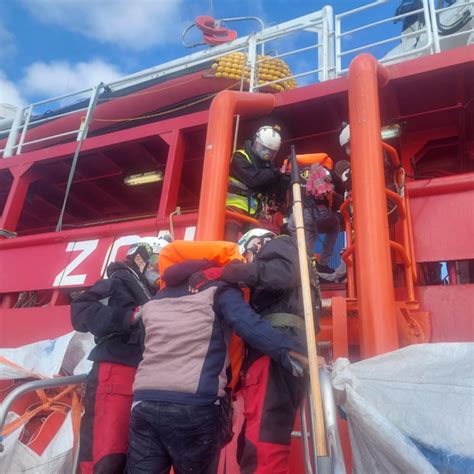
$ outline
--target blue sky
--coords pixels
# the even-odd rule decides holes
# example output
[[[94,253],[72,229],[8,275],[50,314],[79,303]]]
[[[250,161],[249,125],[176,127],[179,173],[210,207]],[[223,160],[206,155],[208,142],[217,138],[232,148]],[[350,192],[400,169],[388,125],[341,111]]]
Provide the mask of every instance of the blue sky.
[[[21,105],[90,86],[101,81],[107,82],[124,75],[138,71],[196,51],[184,48],[180,42],[181,32],[198,15],[210,14],[216,18],[224,18],[249,15],[261,17],[267,26],[283,22],[321,9],[329,1],[309,0],[0,0],[0,103],[5,102]],[[393,14],[400,1],[391,1],[366,14],[347,21],[347,29]],[[398,34],[401,26],[390,23],[381,29],[361,34],[360,38],[350,39],[357,46],[357,41],[368,42]],[[367,0],[337,0],[331,3],[336,14],[371,2]],[[252,30],[254,23],[240,23],[235,25],[241,37]],[[292,59],[291,65],[295,71],[305,70],[307,59]],[[295,48],[305,44],[303,38],[297,38],[292,41]],[[382,53],[391,47],[385,47],[376,52]]]

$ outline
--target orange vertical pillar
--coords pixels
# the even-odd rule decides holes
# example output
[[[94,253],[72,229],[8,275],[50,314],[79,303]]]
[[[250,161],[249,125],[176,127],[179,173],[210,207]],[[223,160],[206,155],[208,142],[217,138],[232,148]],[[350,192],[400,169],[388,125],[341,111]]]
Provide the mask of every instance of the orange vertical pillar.
[[[210,109],[205,151],[198,220],[196,235],[196,240],[222,240],[224,233],[226,197],[232,147],[234,115],[242,115],[271,112],[275,103],[275,97],[271,94],[225,91],[221,91],[213,100]]]
[[[396,310],[389,238],[381,134],[380,111],[378,88],[388,82],[388,71],[369,54],[362,54],[353,60],[349,69],[349,105],[351,161],[352,174],[356,264],[356,276],[360,329],[361,356],[365,358],[399,348],[396,319]]]

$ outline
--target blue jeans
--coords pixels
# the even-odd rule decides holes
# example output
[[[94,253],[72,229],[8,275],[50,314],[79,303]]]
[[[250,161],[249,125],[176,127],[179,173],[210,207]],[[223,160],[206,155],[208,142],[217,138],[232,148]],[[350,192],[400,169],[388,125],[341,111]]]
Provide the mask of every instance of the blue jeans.
[[[168,474],[172,465],[176,474],[192,473],[197,474],[209,474],[217,472],[217,467],[220,453],[219,442],[221,415],[221,406],[201,406],[178,404],[155,401],[144,401],[134,406],[131,413],[127,467],[127,474]]]
[[[325,206],[314,206],[303,209],[303,214],[306,242],[308,253],[312,254],[315,248],[319,233],[324,233],[325,235],[322,245],[322,249],[319,261],[320,265],[328,265],[333,252],[334,246],[340,229],[339,220],[335,212]],[[291,214],[288,223],[288,230],[291,236],[296,239],[296,227],[293,214]]]

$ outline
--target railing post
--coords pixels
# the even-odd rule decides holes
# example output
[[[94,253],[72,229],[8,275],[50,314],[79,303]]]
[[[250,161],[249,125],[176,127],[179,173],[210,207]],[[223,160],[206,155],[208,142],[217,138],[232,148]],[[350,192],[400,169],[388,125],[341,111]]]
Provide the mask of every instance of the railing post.
[[[32,113],[33,107],[33,105],[31,105],[27,108],[26,112],[22,131],[17,150],[17,154],[20,154],[25,140]]]
[[[430,47],[428,53],[440,53],[438,33],[438,27],[436,27],[436,35],[437,41],[435,41],[434,36],[434,29],[433,25],[431,21],[431,7],[430,3],[434,0],[423,0],[423,15],[425,19],[426,31],[426,37],[427,43]]]
[[[329,374],[324,369],[320,369],[321,389],[321,394],[323,399],[324,417],[328,442],[330,449],[330,455],[332,459],[332,468],[331,470],[333,474],[346,474],[346,469],[344,461],[344,456],[342,448],[338,426],[337,413],[337,408],[331,381]]]
[[[256,41],[255,34],[253,34],[249,37],[248,46],[248,61],[250,69],[249,86],[249,92],[254,92],[256,87],[256,80],[258,82],[258,74],[257,67],[258,69],[257,60],[257,45]]]
[[[326,6],[322,8],[323,18],[323,48],[324,68],[323,72],[324,80],[329,80],[335,76],[334,65],[335,65],[334,58],[335,51],[334,48],[334,35],[333,10],[331,6]]]
[[[335,21],[335,34],[334,38],[335,44],[335,74],[338,78],[342,69],[341,45],[341,21],[340,17],[336,14]]]
[[[3,158],[7,158],[13,156],[19,132],[23,118],[24,109],[20,107],[17,111],[13,120],[3,155]]]
[[[309,436],[307,423],[306,410],[305,403],[306,405],[306,400],[304,400],[300,408],[300,416],[301,430],[303,449],[304,460],[305,470],[305,474],[313,474],[310,450],[309,447]]]
[[[431,32],[432,44],[432,49],[434,53],[438,53],[441,51],[440,44],[437,19],[436,14],[436,8],[433,0],[423,0],[423,4],[424,12],[426,23],[426,28]]]

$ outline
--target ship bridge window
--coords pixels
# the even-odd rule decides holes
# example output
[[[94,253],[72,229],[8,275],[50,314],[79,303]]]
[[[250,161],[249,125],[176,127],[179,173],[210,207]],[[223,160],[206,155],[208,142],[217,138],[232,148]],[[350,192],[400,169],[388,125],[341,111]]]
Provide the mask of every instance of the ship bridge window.
[[[199,198],[200,194],[203,169],[206,129],[203,127],[192,132],[187,132],[184,136],[184,141],[185,149],[178,194],[176,205],[183,210],[197,210],[199,203]]]
[[[161,177],[164,173],[168,151],[168,146],[158,135],[141,142],[131,142],[81,154],[74,174],[63,220],[63,229],[110,223],[156,216],[161,194],[162,180],[153,180],[137,186],[128,186],[125,182],[125,177],[155,173]],[[53,231],[56,227],[65,195],[72,156],[65,159],[38,164],[33,168],[38,179],[30,184],[17,228],[19,234]]]

